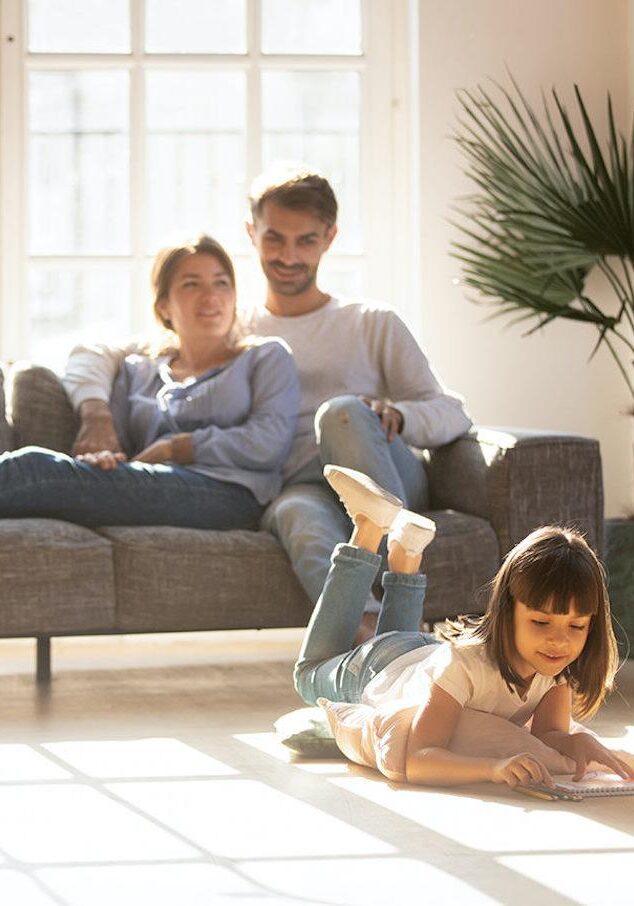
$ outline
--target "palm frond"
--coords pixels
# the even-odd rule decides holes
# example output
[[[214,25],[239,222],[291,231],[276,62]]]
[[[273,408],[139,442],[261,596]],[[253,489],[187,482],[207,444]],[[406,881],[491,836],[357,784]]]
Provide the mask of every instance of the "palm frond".
[[[612,255],[634,264],[634,119],[628,141],[617,129],[612,102],[608,94],[606,139],[601,143],[578,86],[573,89],[581,127],[577,131],[559,93],[553,88],[549,100],[542,91],[542,116],[538,116],[510,72],[510,87],[493,82],[493,88],[458,91],[460,111],[454,138],[466,161],[466,171],[475,191],[455,205],[458,218],[454,225],[463,238],[453,243],[453,255],[461,262],[464,284],[478,293],[477,301],[489,303],[498,315],[512,318],[512,324],[533,319],[532,333],[559,318],[596,325],[599,332],[596,349],[606,342],[614,356],[611,338],[624,339],[618,328],[623,321],[634,324],[634,289],[627,266],[622,280],[606,261]],[[585,293],[586,277],[597,264],[606,272],[619,302],[616,315]]]

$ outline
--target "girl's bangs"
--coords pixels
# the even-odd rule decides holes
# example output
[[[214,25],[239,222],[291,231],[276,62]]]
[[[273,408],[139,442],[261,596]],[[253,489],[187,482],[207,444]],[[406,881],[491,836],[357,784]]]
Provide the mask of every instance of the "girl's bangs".
[[[602,593],[599,577],[590,563],[578,558],[558,558],[558,562],[535,564],[530,568],[522,571],[514,576],[510,584],[510,590],[514,600],[520,601],[529,608],[557,614],[568,614],[572,608],[579,615],[596,614],[599,610]]]

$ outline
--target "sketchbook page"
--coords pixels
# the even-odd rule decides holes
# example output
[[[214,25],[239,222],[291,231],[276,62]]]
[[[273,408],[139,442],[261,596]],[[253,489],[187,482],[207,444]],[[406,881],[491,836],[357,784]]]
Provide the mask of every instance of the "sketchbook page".
[[[634,795],[634,781],[625,780],[615,773],[601,772],[589,772],[579,781],[574,781],[567,775],[556,775],[552,778],[557,786],[568,791],[586,795],[603,791],[607,794],[629,794]]]

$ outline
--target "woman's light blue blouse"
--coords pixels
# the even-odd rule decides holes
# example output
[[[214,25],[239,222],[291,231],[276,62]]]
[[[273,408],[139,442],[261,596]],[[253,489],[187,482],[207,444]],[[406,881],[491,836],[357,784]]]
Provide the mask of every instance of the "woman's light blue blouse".
[[[281,486],[281,469],[289,453],[295,429],[300,397],[298,376],[292,355],[283,340],[267,338],[246,349],[228,365],[208,371],[200,377],[182,382],[174,381],[169,366],[169,356],[154,358],[132,354],[124,360],[113,386],[111,405],[115,427],[126,454],[131,458],[157,440],[184,432],[193,434],[194,462],[185,467],[213,478],[246,486],[261,504],[266,504],[279,493]]]

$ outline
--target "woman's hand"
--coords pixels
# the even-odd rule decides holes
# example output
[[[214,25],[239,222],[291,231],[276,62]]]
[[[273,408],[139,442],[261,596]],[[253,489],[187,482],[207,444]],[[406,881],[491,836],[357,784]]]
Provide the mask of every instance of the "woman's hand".
[[[152,464],[159,464],[173,460],[172,442],[172,438],[162,440],[160,439],[151,444],[135,456],[132,461],[137,461]]]
[[[634,780],[634,768],[630,766],[613,752],[606,748],[594,737],[587,733],[574,733],[569,735],[558,744],[558,750],[575,761],[575,773],[573,777],[575,781],[582,779],[590,762],[597,762],[627,780]]]
[[[120,463],[127,461],[126,455],[121,452],[114,452],[110,450],[102,450],[98,452],[90,452],[77,455],[74,459],[105,470],[112,470],[117,468]]]
[[[522,753],[506,759],[499,760],[494,763],[491,775],[491,781],[495,783],[505,783],[512,787],[536,782],[550,786],[554,786],[553,781],[545,765],[535,757],[527,753]]]

